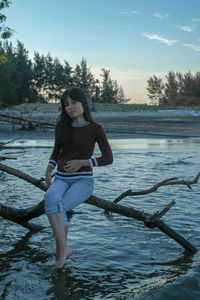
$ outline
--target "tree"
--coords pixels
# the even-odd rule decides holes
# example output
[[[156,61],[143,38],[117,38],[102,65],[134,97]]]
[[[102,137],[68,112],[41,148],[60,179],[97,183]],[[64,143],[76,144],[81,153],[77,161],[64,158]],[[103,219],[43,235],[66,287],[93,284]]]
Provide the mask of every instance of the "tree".
[[[44,100],[44,96],[45,78],[45,59],[44,55],[40,55],[38,52],[34,52],[34,60],[32,65],[33,79],[33,85],[37,93],[39,98],[42,100]]]
[[[72,68],[66,60],[64,62],[64,68],[65,84],[65,88],[68,88],[73,86],[73,73]]]
[[[112,70],[107,70],[103,68],[101,69],[103,73],[99,75],[103,78],[100,90],[100,102],[111,103],[117,103],[118,86],[116,81],[112,80],[110,77],[110,71]]]
[[[200,101],[200,72],[197,72],[194,77],[194,86],[195,86],[194,88],[195,96],[199,98],[199,103]]]
[[[1,13],[1,9],[2,10],[9,7],[11,2],[7,0],[2,0],[1,2],[0,0],[0,37],[3,39],[8,39],[13,34],[13,30],[10,28],[6,26],[2,25],[1,24],[2,24],[6,21],[6,17],[5,15]]]
[[[98,102],[113,103],[125,103],[129,101],[131,99],[126,98],[124,94],[123,88],[121,86],[119,87],[117,82],[116,80],[112,80],[110,76],[110,71],[112,70],[107,70],[103,68],[101,69],[103,73],[99,75],[102,77],[102,81],[100,85],[100,90],[96,84],[96,96],[98,93],[99,97]]]
[[[118,88],[117,99],[117,103],[125,104],[126,103],[131,100],[127,98],[126,99],[123,88],[121,86]]]
[[[171,71],[170,70],[166,76],[167,82],[165,85],[165,90],[164,95],[165,93],[165,98],[166,104],[171,105],[175,105],[177,104],[178,92],[178,83],[177,81],[175,72]]]
[[[86,59],[82,58],[80,65],[76,65],[73,76],[73,81],[74,85],[80,88],[91,97],[93,97],[94,94],[95,96],[95,80],[93,75],[87,65]]]
[[[12,48],[10,54],[6,53],[5,48],[1,42],[0,45],[0,106],[8,106],[16,102],[16,85],[14,81],[13,83],[12,76],[14,73],[14,66],[12,62],[12,55],[14,55],[12,52]]]
[[[32,84],[32,66],[31,62],[28,57],[28,51],[24,47],[22,43],[18,41],[16,48],[13,48],[12,43],[5,42],[5,43],[0,45],[2,55],[6,58],[1,60],[0,67],[0,80],[1,84],[0,93],[0,100],[4,106],[16,105],[25,102],[30,102],[36,100],[36,96],[33,89]]]
[[[17,86],[16,92],[17,92],[18,103],[29,102],[35,101],[35,100],[32,88],[32,81],[33,77],[32,70],[32,63],[28,56],[28,51],[21,42],[18,41],[15,53],[15,69],[14,80]]]
[[[151,104],[155,104],[154,105],[158,104],[163,104],[163,94],[164,84],[162,83],[162,79],[159,78],[155,76],[151,77],[150,78],[147,82],[148,84],[147,88],[148,94],[149,99],[151,100]]]

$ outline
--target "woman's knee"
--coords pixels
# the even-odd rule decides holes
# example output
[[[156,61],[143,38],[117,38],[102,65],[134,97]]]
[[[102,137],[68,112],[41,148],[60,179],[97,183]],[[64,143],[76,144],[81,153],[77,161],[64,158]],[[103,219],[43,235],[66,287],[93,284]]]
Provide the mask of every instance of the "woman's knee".
[[[47,215],[53,213],[62,212],[63,210],[61,202],[61,196],[60,198],[59,193],[54,190],[48,190],[45,195],[44,198],[44,208]]]

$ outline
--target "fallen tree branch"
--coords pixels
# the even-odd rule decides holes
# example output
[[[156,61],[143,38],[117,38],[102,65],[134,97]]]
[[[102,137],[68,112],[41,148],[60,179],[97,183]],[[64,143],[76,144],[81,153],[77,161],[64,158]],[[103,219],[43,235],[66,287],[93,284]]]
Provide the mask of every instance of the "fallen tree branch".
[[[0,145],[0,152],[2,150],[4,146],[8,144],[13,142],[14,141],[18,139],[16,138],[7,142],[1,142]]]
[[[92,195],[90,198],[85,201],[86,203],[117,213],[121,214],[128,217],[131,217],[140,221],[143,221],[146,226],[151,227],[152,221],[155,228],[156,227],[179,243],[179,244],[192,253],[195,253],[197,250],[193,245],[186,240],[162,221],[157,218],[152,219],[151,215],[142,211],[137,210],[133,208],[123,206],[97,197]],[[42,200],[40,203],[35,206],[25,209],[16,209],[3,205],[0,206],[0,215],[5,218],[17,223],[28,228],[28,221],[34,218],[39,216],[44,213],[44,204]],[[46,191],[47,189],[46,185],[41,182],[42,179],[38,180],[20,171],[2,164],[0,162],[0,170],[16,176],[29,182],[43,190]],[[168,206],[171,207],[172,203]],[[166,209],[166,211],[170,208]],[[147,225],[150,224],[150,226]]]
[[[175,205],[176,202],[173,200],[160,212],[156,212],[152,217],[153,221],[153,223],[158,220],[165,214],[166,214],[167,211],[174,205]]]
[[[179,178],[175,177],[171,178],[165,180],[158,183],[152,187],[148,189],[139,191],[135,191],[135,192],[130,189],[123,193],[119,196],[112,202],[117,203],[124,198],[128,196],[134,196],[145,195],[154,192],[159,188],[162,186],[173,185],[186,185],[189,189],[193,189],[191,187],[192,184],[197,184],[200,177],[200,173],[198,173],[195,178],[191,181],[181,180],[176,180]]]
[[[46,122],[42,122],[37,119],[20,117],[0,113],[0,120],[2,120],[2,121],[14,124],[18,124],[22,125],[23,129],[28,130],[35,130],[38,126],[39,128],[43,126],[46,127],[55,128],[55,124]]]

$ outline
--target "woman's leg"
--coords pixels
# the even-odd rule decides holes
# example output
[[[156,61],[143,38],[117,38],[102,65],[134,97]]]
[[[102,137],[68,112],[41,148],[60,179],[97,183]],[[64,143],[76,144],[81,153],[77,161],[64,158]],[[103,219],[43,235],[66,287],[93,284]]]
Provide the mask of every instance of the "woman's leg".
[[[62,202],[62,206],[65,211],[68,212],[68,211],[73,209],[86,200],[90,197],[93,191],[94,186],[93,182],[93,178],[82,178],[74,180],[73,180],[71,185],[69,189],[67,190],[63,196]]]
[[[56,251],[58,258],[57,262],[56,263],[56,269],[61,269],[64,265],[66,261],[67,256],[66,251],[66,238],[64,224],[64,217],[63,212],[59,213],[56,213],[48,215],[48,218],[53,230],[55,236],[56,242]]]
[[[68,247],[67,241],[68,231],[68,226],[66,225],[64,225],[65,237],[66,246],[66,250],[67,258],[72,254],[72,250]],[[58,249],[57,251],[58,247],[57,246],[56,251],[56,259],[57,261],[59,257],[58,253]],[[65,217],[65,212],[64,215]]]
[[[59,269],[63,267],[65,263],[66,259],[71,253],[69,255],[69,251],[70,250],[66,249],[66,238],[68,229],[64,225],[64,219],[66,219],[66,216],[64,216],[65,212],[63,210],[62,206],[61,201],[65,192],[69,187],[68,183],[66,181],[62,180],[56,179],[52,185],[50,187],[45,195],[45,211],[48,216],[49,221],[51,225],[55,236],[56,242],[56,254],[57,258],[56,269]]]
[[[66,191],[63,196],[62,202],[62,206],[65,211],[63,217],[63,221],[64,233],[65,233],[62,237],[57,234],[54,235],[57,236],[61,239],[57,242],[57,253],[56,251],[57,261],[56,268],[59,269],[63,267],[67,258],[72,254],[72,251],[68,246],[66,242],[67,241],[68,227],[68,223],[66,215],[66,212],[74,208],[88,199],[91,195],[93,191],[93,179],[84,178],[82,179],[71,180],[67,182],[71,185],[70,186]],[[63,237],[65,234],[65,242],[63,238]],[[65,243],[65,248],[64,246]]]

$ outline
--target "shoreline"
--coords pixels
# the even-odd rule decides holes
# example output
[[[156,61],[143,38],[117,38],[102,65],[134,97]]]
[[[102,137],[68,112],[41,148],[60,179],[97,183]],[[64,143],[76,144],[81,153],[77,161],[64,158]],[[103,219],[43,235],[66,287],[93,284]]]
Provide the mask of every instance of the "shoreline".
[[[200,115],[192,114],[187,113],[180,114],[180,111],[173,110],[175,111],[144,111],[122,112],[98,112],[92,113],[94,120],[102,125],[109,138],[152,138],[150,139],[159,138],[200,138]],[[59,111],[59,106],[57,103],[53,104],[43,104],[37,103],[35,104],[24,104],[17,106],[10,110],[2,110],[1,113],[14,116],[22,117],[26,119],[33,119],[39,121],[47,122],[55,124],[60,112]],[[8,141],[14,139],[29,140],[54,139],[54,128],[42,128],[34,130],[22,130],[22,125],[13,124],[0,120],[0,141]]]

